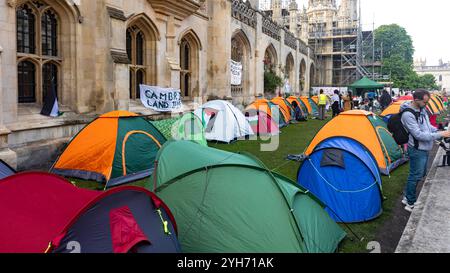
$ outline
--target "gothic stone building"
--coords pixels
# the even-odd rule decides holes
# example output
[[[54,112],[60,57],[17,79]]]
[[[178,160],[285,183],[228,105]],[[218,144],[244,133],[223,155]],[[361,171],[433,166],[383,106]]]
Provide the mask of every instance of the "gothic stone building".
[[[299,38],[312,47],[317,56],[316,65],[320,73],[316,76],[315,83],[320,86],[347,86],[360,78],[364,68],[358,67],[359,63],[358,54],[362,37],[358,37],[360,29],[360,15],[358,9],[358,0],[341,0],[338,7],[336,0],[308,0],[308,7],[299,8],[296,0],[271,0],[271,10],[265,12],[273,18],[273,20],[278,23],[284,25]]]
[[[259,96],[264,96],[264,69],[271,68],[280,76],[288,79],[296,94],[307,93],[316,70],[313,51],[286,29],[278,25],[252,7],[258,1],[224,0],[95,0],[0,0],[0,158],[20,169],[40,168],[49,167],[66,143],[90,121],[100,114],[114,110],[129,110],[156,119],[164,117],[143,107],[139,100],[139,83],[157,86],[179,88],[182,93],[186,112],[193,109],[194,101],[201,103],[214,98],[226,99],[244,107]],[[50,118],[40,115],[42,104],[50,90],[55,90],[64,115],[56,118]],[[243,66],[243,80],[240,86],[231,86],[230,60],[241,62]]]

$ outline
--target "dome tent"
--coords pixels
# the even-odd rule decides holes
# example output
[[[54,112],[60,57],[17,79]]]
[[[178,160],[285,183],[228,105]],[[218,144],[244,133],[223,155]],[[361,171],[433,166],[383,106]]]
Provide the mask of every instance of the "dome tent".
[[[208,141],[216,141],[225,143],[229,143],[240,138],[255,135],[250,125],[244,115],[229,102],[218,100],[208,102],[193,112],[201,121],[205,129],[205,136]]]
[[[0,180],[0,212],[4,220],[0,222],[0,253],[126,253],[130,252],[145,253],[161,253],[180,252],[175,221],[168,207],[154,194],[142,188],[136,187],[120,187],[103,192],[81,189],[74,186],[69,182],[55,175],[43,173],[30,172],[16,175]]]
[[[309,114],[315,117],[317,117],[319,114],[319,110],[318,106],[311,98],[304,96],[303,96],[299,98],[306,106],[308,110]]]
[[[385,122],[389,122],[388,121],[392,116],[393,115],[400,113],[401,106],[405,103],[407,103],[410,101],[396,101],[398,102],[394,102],[385,109],[380,115],[380,117],[382,117]]]
[[[277,123],[279,128],[281,128],[285,127],[289,124],[289,120],[286,117],[282,109],[277,105],[270,101],[266,99],[259,99],[254,102],[250,105],[248,106],[246,110],[257,110],[259,112],[267,113],[275,123]]]
[[[308,117],[308,112],[307,108],[304,104],[299,98],[294,96],[290,96],[287,100],[292,106],[296,115],[296,120],[299,121],[307,121]]]
[[[201,145],[207,146],[204,129],[201,120],[191,112],[175,118],[156,121],[152,122],[152,123],[167,139],[184,140],[188,140],[193,141]]]
[[[62,176],[97,181],[105,184],[105,188],[140,180],[151,175],[153,168],[153,162],[158,150],[166,141],[165,137],[148,121],[136,114],[124,111],[115,111],[101,116],[89,124],[78,133],[67,146],[52,168],[51,172]]]
[[[305,152],[307,156],[311,155],[316,147],[323,141],[331,137],[347,137],[356,140],[366,147],[372,154],[375,158],[382,174],[387,175],[399,166],[407,162],[408,160],[402,148],[396,142],[387,128],[387,124],[373,113],[360,110],[352,110],[343,113],[329,121],[317,134],[308,147]]]
[[[295,121],[295,114],[294,109],[290,103],[285,98],[279,97],[277,97],[273,99],[272,98],[271,102],[279,106],[288,123],[291,122]]]
[[[187,113],[178,120],[176,122],[172,128],[172,135],[173,139],[178,140],[189,140],[197,143],[204,146],[207,146],[207,141],[205,135],[205,129],[200,119],[193,113]]]
[[[312,154],[306,158],[300,167],[298,173],[298,184],[307,189],[327,206],[327,210],[331,218],[338,222],[352,223],[369,221],[381,215],[382,211],[382,182],[379,170],[376,161],[369,151],[360,143],[352,139],[344,137],[332,137],[323,141],[316,146]]]
[[[260,162],[251,156],[230,153],[200,146],[185,141],[173,142],[166,143],[158,154],[155,172],[152,177],[154,192],[164,200],[172,210],[177,221],[180,242],[184,252],[203,253],[269,253],[334,252],[345,234],[342,230],[328,215],[321,204],[290,180],[269,170]],[[191,155],[192,160],[186,161],[183,156],[187,154]]]
[[[280,132],[279,128],[284,124],[284,120],[279,111],[279,107],[272,103],[267,100],[257,100],[247,107],[244,113],[253,131],[254,132],[259,135],[278,135]]]

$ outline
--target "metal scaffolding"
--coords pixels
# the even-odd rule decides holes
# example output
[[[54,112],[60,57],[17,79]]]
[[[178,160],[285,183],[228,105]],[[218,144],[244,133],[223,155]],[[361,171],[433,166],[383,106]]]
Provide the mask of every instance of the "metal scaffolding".
[[[374,80],[385,79],[379,72],[381,67],[380,54],[375,50],[374,37],[374,31],[362,31],[361,12],[359,12],[358,20],[334,20],[332,28],[322,21],[316,20],[309,21],[309,45],[314,48],[318,62],[318,70],[323,74],[319,76],[321,86],[330,85],[330,79],[327,85],[324,80],[332,76],[331,85],[338,87],[347,86],[365,76]]]

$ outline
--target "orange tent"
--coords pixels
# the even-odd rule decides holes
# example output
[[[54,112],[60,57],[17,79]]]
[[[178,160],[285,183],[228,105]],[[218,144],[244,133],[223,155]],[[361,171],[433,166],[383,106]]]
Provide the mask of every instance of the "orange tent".
[[[278,116],[277,114],[279,120],[273,120],[278,123],[280,128],[288,125],[290,121],[286,117],[281,108],[281,107],[268,100],[264,99],[259,99],[254,102],[246,108],[245,113],[249,115],[252,110],[254,112],[252,113],[264,112],[273,119],[275,116],[272,112],[273,107],[280,110],[280,112]]]
[[[441,112],[445,111],[444,105],[443,104],[439,97],[435,96],[437,95],[432,95],[431,97],[430,104],[433,104],[433,102],[438,109],[440,113]]]
[[[380,115],[382,117],[386,117],[400,113],[401,106],[405,103],[410,102],[408,101],[398,101],[393,103],[384,110]]]
[[[301,114],[304,118],[306,121],[309,114],[308,115],[308,110],[306,106],[302,100],[298,97],[294,96],[290,96],[287,100],[294,108],[295,103],[300,108]]]
[[[311,99],[317,104],[319,104],[319,97],[317,96],[313,96]]]
[[[309,114],[312,114],[313,112],[312,106],[311,105],[309,101],[309,98],[307,97],[302,96],[301,98],[300,96],[300,99],[304,104],[307,108]]]
[[[86,126],[70,143],[52,168],[53,173],[63,176],[96,181],[106,183],[106,186],[114,186],[142,179],[151,175],[154,165],[154,160],[159,149],[166,141],[165,137],[148,121],[136,114],[124,111],[116,111],[101,116]]]
[[[358,110],[352,110],[340,114],[325,125],[314,138],[304,153],[309,156],[312,153],[317,145],[330,138],[335,137],[347,137],[356,140],[366,147],[372,154],[376,160],[382,174],[388,175],[394,169],[407,161],[404,153],[400,146],[396,143],[391,134],[388,130],[385,122],[379,118],[374,113]]]
[[[439,108],[437,100],[435,97],[431,97],[429,102],[427,106],[429,107],[432,113],[432,114],[437,115],[439,115],[441,111],[440,106]]]
[[[272,113],[270,103],[268,100],[264,99],[261,99],[254,101],[252,104],[247,107],[247,110],[254,110],[263,111],[269,115],[272,116]]]
[[[291,106],[287,100],[281,97],[277,97],[273,99],[272,98],[271,102],[279,106],[283,115],[284,115],[287,122],[288,123],[292,120],[294,119],[293,110],[291,107]]]

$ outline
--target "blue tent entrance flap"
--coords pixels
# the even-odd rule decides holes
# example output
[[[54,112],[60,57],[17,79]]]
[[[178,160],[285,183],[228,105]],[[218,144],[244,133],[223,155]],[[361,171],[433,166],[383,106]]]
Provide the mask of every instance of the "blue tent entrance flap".
[[[316,147],[313,153],[304,161],[299,170],[298,175],[298,183],[303,187],[307,189],[319,199],[327,206],[327,211],[332,218],[337,222],[353,223],[369,221],[378,217],[382,212],[382,182],[380,173],[375,159],[365,147],[357,141],[348,138],[338,137],[334,137],[326,140]]]
[[[16,172],[13,168],[8,165],[7,163],[0,159],[0,180],[6,178],[15,174]]]
[[[342,150],[336,149],[331,149],[332,148],[325,150],[325,151],[322,156],[321,167],[334,166],[340,167],[345,169],[344,155]]]

